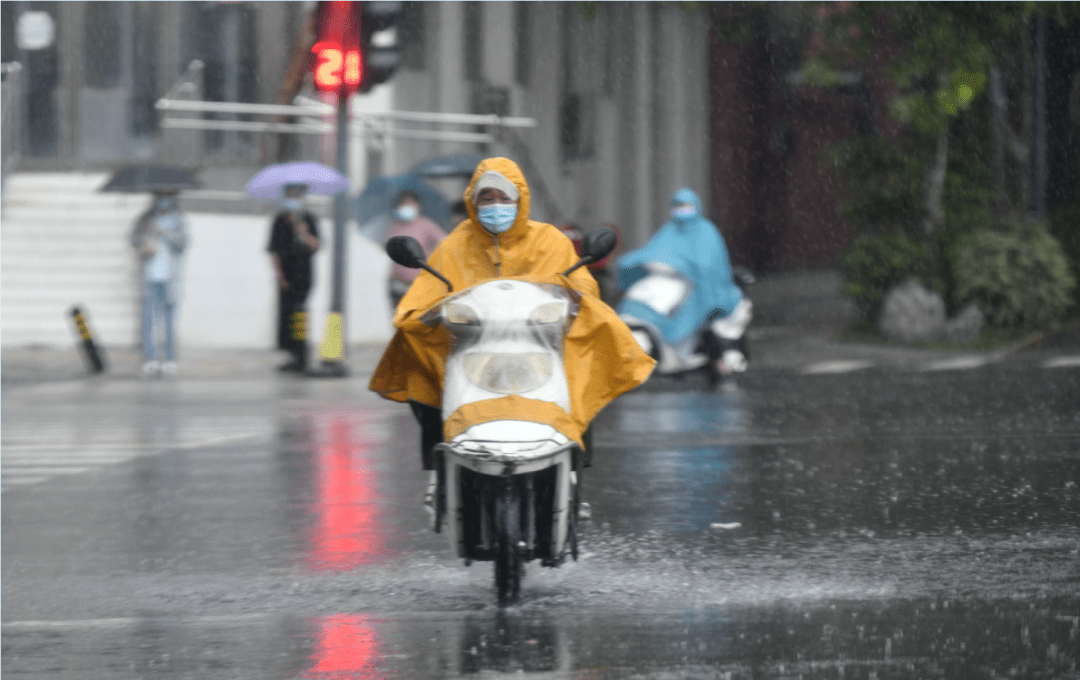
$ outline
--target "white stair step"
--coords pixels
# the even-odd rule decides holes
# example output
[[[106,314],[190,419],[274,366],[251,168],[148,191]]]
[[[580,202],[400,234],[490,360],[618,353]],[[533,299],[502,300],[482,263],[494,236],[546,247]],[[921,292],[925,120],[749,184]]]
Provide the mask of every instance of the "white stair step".
[[[8,252],[6,242],[4,256],[0,261],[4,268],[11,267],[13,271],[31,273],[35,270],[60,271],[70,269],[73,265],[90,271],[101,270],[113,271],[119,269],[135,272],[140,268],[130,253],[117,253],[112,251],[89,248],[75,250],[70,248],[47,251],[26,251]]]
[[[10,262],[30,259],[46,260],[58,257],[74,256],[93,254],[93,259],[107,258],[111,260],[135,259],[135,253],[130,245],[95,239],[81,239],[70,237],[44,240],[10,237],[4,234],[3,262]]]
[[[27,297],[39,295],[35,291],[61,290],[76,294],[85,294],[106,286],[110,295],[124,294],[127,290],[135,291],[141,288],[135,277],[122,272],[118,275],[108,272],[95,272],[86,270],[27,273],[23,276],[16,276],[6,268],[0,282],[4,287],[3,300],[29,299]]]
[[[38,218],[22,216],[15,220],[4,215],[2,231],[4,236],[18,234],[33,237],[48,238],[54,235],[66,233],[103,237],[110,236],[121,236],[126,238],[132,229],[137,215],[120,220],[119,226],[116,215],[103,215],[95,219],[88,218],[83,211],[73,211],[72,216],[57,216],[52,214]]]

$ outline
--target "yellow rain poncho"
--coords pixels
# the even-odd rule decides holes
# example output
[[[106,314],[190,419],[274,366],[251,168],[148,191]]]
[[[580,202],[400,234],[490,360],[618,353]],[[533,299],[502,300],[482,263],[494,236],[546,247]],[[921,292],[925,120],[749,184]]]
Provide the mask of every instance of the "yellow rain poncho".
[[[456,293],[489,279],[512,277],[539,283],[555,283],[581,293],[579,310],[564,341],[564,364],[570,392],[571,414],[551,403],[513,395],[467,404],[453,414],[445,414],[444,436],[448,440],[473,424],[499,419],[512,419],[549,423],[566,436],[581,443],[581,435],[594,416],[613,399],[643,382],[649,375],[655,362],[640,348],[629,329],[599,297],[598,286],[586,268],[579,268],[568,277],[558,275],[578,261],[572,242],[553,225],[529,220],[529,189],[518,165],[506,158],[489,158],[479,164],[464,195],[469,219],[460,223],[430,255],[426,262],[450,280]],[[383,354],[368,388],[395,402],[411,400],[440,408],[445,363],[452,337],[443,327],[430,327],[419,318],[449,295],[445,283],[422,270],[399,304],[394,320],[397,331]],[[495,236],[480,226],[471,194],[479,177],[488,170],[494,170],[513,182],[519,191],[517,218],[507,231]]]

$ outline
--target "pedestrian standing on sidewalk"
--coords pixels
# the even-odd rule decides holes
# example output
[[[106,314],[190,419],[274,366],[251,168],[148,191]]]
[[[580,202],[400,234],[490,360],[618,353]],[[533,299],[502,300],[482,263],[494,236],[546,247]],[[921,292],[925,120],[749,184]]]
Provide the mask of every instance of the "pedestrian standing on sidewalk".
[[[279,366],[279,370],[289,372],[304,372],[307,366],[306,317],[306,300],[313,283],[313,268],[312,257],[320,246],[316,217],[305,209],[303,200],[308,188],[305,184],[289,184],[283,188],[282,210],[276,215],[272,224],[270,241],[268,246],[278,287],[279,303],[277,346],[290,354],[290,359]]]
[[[129,240],[141,259],[143,311],[143,345],[145,362],[141,370],[147,375],[173,375],[177,374],[175,331],[175,313],[181,286],[182,256],[188,244],[187,222],[177,203],[177,192],[155,191],[152,206],[136,222]],[[157,346],[158,330],[163,330],[165,342],[164,361],[160,361]]]
[[[420,194],[410,189],[405,189],[399,193],[395,201],[392,217],[393,222],[386,239],[402,235],[414,237],[420,244],[426,255],[430,255],[437,245],[446,237],[446,233],[432,220],[423,215],[423,206]],[[396,310],[398,304],[420,271],[393,263],[388,288],[392,310]]]

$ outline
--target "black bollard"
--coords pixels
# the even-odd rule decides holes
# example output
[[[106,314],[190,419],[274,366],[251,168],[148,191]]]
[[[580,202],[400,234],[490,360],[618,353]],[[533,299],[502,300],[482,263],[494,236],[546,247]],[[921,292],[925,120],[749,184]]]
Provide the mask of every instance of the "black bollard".
[[[92,373],[100,373],[104,371],[105,365],[103,360],[97,348],[85,319],[83,315],[78,307],[72,307],[71,314],[82,341],[84,353],[90,365],[88,368]]]

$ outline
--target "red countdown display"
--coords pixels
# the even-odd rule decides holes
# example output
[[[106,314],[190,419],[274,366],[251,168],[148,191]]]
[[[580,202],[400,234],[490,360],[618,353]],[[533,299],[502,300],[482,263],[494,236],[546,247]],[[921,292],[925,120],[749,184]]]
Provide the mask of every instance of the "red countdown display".
[[[317,22],[317,39],[312,48],[314,85],[318,91],[351,94],[359,90],[364,78],[364,62],[361,44],[361,24],[362,2],[331,1],[319,3]]]

